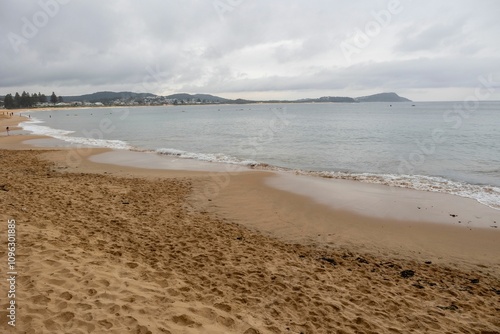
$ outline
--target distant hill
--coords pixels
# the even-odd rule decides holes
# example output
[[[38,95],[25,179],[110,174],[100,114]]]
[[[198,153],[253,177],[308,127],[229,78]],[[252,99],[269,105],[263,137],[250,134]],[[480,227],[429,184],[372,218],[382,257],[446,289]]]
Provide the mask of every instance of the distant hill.
[[[106,104],[117,100],[126,101],[140,101],[146,98],[150,98],[164,100],[172,100],[183,101],[187,103],[216,103],[239,104],[246,104],[259,102],[274,103],[310,103],[317,102],[346,103],[369,102],[411,102],[411,101],[392,92],[388,93],[383,93],[360,97],[355,98],[338,96],[326,96],[318,98],[308,98],[290,101],[291,100],[282,100],[256,101],[241,99],[228,99],[208,94],[197,94],[179,93],[166,96],[158,96],[154,94],[148,93],[120,92],[103,91],[94,93],[77,96],[63,96],[64,102],[73,102],[77,101],[94,103],[99,102]]]
[[[345,103],[370,102],[411,102],[411,100],[401,97],[395,93],[384,93],[376,94],[368,96],[353,98],[349,97],[329,96],[322,97],[318,98],[309,98],[292,101],[292,102],[301,103],[322,102]],[[286,102],[285,100],[281,102]]]
[[[231,100],[216,96],[208,94],[197,94],[177,93],[179,94],[174,94],[166,96],[163,97],[167,99],[188,100],[196,100],[198,99],[202,101],[211,102],[218,102],[223,103],[231,101]]]
[[[166,96],[159,96],[154,94],[148,93],[120,92],[103,91],[90,94],[86,94],[77,96],[63,96],[64,102],[92,102],[90,103],[100,102],[105,104],[117,100],[127,101],[138,100],[142,100],[146,98],[160,98],[164,100],[193,101],[199,101],[202,103],[233,103],[237,104],[244,103],[254,103],[255,101],[236,99],[238,100],[232,100],[208,94],[197,94],[179,93]]]
[[[91,102],[106,102],[115,100],[120,99],[138,99],[148,97],[153,97],[157,95],[149,93],[120,92],[102,91],[104,92],[99,92],[77,96],[63,96],[63,100],[66,102],[82,101]]]
[[[390,93],[381,93],[362,97],[358,97],[354,99],[357,102],[410,102],[412,101],[408,99],[400,96],[393,92],[388,92]]]

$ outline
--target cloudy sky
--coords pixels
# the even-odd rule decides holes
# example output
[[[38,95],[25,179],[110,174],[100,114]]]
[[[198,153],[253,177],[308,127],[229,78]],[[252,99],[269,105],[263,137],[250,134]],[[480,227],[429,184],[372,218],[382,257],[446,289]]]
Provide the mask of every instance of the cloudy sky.
[[[392,91],[416,101],[463,100],[480,92],[481,98],[500,100],[500,0],[358,0],[354,1],[326,0],[109,0],[0,0],[0,95],[21,91],[50,93],[55,90],[58,95],[78,95],[102,90],[148,92],[165,95],[178,92],[208,93],[230,98],[269,99],[289,99],[326,96],[361,96],[375,93]]]

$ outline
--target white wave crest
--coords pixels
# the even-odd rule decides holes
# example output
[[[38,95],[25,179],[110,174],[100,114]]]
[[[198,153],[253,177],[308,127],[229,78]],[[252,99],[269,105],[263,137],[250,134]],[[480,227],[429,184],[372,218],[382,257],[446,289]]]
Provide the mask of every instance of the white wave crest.
[[[329,178],[352,180],[363,182],[372,183],[419,190],[426,191],[446,193],[468,198],[474,199],[483,204],[495,209],[500,210],[500,188],[488,185],[476,185],[450,180],[440,177],[435,177],[419,175],[402,175],[361,173],[361,174],[338,172],[313,172],[295,171],[299,174],[306,174]]]
[[[199,161],[215,162],[232,164],[249,166],[253,166],[259,164],[255,161],[251,160],[243,160],[220,153],[215,154],[199,153],[189,152],[176,149],[168,148],[162,148],[154,151],[159,154],[174,156],[177,156],[181,158],[192,159],[201,160]]]
[[[110,148],[115,149],[131,149],[133,148],[124,141],[118,140],[110,140],[94,138],[84,137],[76,137],[68,136],[75,132],[66,130],[56,129],[41,125],[38,125],[44,123],[43,121],[33,118],[31,121],[25,122],[20,123],[20,126],[25,130],[37,135],[43,135],[47,136],[77,145],[93,146],[98,147]]]

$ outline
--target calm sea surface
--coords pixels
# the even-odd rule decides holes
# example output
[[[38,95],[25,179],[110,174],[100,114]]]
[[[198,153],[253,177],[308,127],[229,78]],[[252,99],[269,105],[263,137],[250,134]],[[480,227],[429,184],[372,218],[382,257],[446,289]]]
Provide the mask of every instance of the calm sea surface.
[[[473,198],[489,206],[500,209],[500,102],[486,102],[465,105],[461,102],[418,103],[296,104],[209,105],[121,108],[59,109],[33,113],[31,122],[22,123],[25,130],[48,135],[73,143],[127,149],[151,150],[160,153],[195,159],[240,164],[266,164],[268,168],[286,168],[305,173],[433,191],[445,192]]]

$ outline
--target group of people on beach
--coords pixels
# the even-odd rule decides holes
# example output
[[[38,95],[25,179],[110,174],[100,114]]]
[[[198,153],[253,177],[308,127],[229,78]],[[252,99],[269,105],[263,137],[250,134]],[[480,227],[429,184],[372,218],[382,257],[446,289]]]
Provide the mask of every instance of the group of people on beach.
[[[7,116],[11,117],[15,115],[14,114],[13,112],[9,112],[8,111]],[[22,117],[22,113],[19,113],[19,117]],[[3,115],[5,115],[4,111],[2,114]],[[28,115],[29,118],[32,118],[30,117],[32,116]]]
[[[6,130],[8,137],[10,134],[10,130],[9,126],[6,126]],[[9,112],[8,111],[7,116],[11,117],[15,115],[14,114],[13,112]],[[31,119],[31,115],[27,115],[29,116],[27,117]],[[19,116],[22,117],[22,115],[20,112]],[[3,113],[2,111],[2,115],[5,115],[4,111]]]

